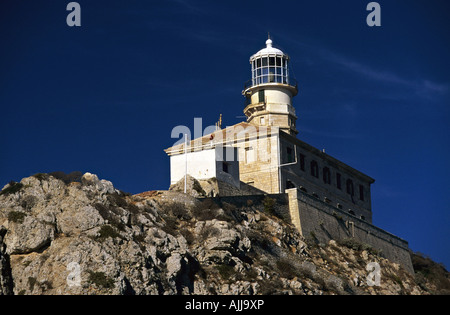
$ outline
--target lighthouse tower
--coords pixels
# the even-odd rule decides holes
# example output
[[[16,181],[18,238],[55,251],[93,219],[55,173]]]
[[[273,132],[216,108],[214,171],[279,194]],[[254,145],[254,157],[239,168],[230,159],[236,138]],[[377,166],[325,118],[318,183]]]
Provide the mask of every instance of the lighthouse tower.
[[[247,122],[259,126],[274,126],[278,127],[285,132],[291,135],[296,135],[298,132],[296,128],[296,119],[295,110],[292,104],[292,99],[298,92],[297,82],[289,74],[289,56],[282,51],[272,46],[272,40],[269,38],[266,42],[266,47],[250,57],[252,77],[246,84],[242,93],[246,98],[246,105],[244,112],[247,118]]]

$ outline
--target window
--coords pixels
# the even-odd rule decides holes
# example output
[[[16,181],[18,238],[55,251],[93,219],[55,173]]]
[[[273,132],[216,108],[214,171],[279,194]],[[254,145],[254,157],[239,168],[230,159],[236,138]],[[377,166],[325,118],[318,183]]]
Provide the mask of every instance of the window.
[[[305,155],[301,154],[300,155],[300,169],[303,171],[305,171]]]
[[[265,117],[260,117],[260,125],[265,125]]]
[[[252,62],[252,80],[253,84],[274,83],[282,83],[286,84],[289,82],[288,75],[288,63],[287,59],[280,56],[263,56],[258,58]]]
[[[258,90],[258,102],[260,103],[264,103],[265,101],[265,95],[264,90],[260,90],[259,92]]]
[[[249,164],[247,163],[255,162],[255,159],[253,147],[248,147],[246,148],[245,149],[245,163]]]
[[[296,188],[295,187],[295,185],[289,180],[287,180],[286,183],[286,189]]]
[[[364,201],[364,189],[363,185],[359,185],[359,199],[362,201]]]
[[[346,184],[347,193],[351,195],[352,196],[354,195],[354,191],[353,182],[351,179],[347,179]]]
[[[292,148],[288,147],[287,148],[287,163],[292,163],[293,161],[292,152]]]
[[[276,60],[276,65],[277,67],[281,67],[281,57],[277,57]]]
[[[311,175],[317,178],[319,177],[318,166],[317,162],[315,161],[311,161]]]
[[[275,57],[269,57],[269,64],[270,66],[274,66],[275,64]]]
[[[341,175],[340,173],[336,173],[336,184],[338,189],[341,189]]]
[[[331,183],[331,176],[330,169],[328,167],[324,167],[326,168],[323,168],[323,179],[324,183],[329,184]]]
[[[222,162],[222,168],[223,172],[228,173],[229,173],[229,167],[228,163],[224,162]]]
[[[269,67],[269,77],[268,82],[275,82],[275,68],[271,67],[270,69]]]
[[[267,57],[263,57],[262,60],[262,66],[265,67],[267,66]]]

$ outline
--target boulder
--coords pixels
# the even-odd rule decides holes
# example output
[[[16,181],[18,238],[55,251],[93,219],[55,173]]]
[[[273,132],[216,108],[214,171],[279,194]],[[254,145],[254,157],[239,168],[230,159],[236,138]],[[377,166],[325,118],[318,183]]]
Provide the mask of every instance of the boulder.
[[[199,181],[193,177],[189,175],[187,175],[186,182],[186,193],[194,197],[206,197],[206,193],[203,189]],[[169,191],[185,192],[184,191],[185,179],[184,177],[177,182],[177,183],[170,186]]]

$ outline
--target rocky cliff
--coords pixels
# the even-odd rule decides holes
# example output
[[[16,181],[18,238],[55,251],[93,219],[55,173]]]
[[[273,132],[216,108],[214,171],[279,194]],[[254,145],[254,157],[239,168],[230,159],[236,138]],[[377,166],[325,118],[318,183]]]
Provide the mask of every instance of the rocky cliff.
[[[447,272],[441,267],[437,280],[428,276],[423,270],[424,260],[419,260],[423,268],[414,276],[404,271],[400,266],[385,259],[369,247],[351,241],[317,244],[305,241],[292,226],[287,224],[270,211],[270,205],[259,208],[249,203],[244,207],[209,199],[200,200],[176,191],[151,191],[132,196],[115,189],[111,182],[98,179],[96,175],[87,173],[82,176],[64,176],[60,173],[35,175],[6,185],[0,193],[0,294],[429,294],[446,292],[450,286]],[[375,282],[373,263],[379,267],[379,283]]]

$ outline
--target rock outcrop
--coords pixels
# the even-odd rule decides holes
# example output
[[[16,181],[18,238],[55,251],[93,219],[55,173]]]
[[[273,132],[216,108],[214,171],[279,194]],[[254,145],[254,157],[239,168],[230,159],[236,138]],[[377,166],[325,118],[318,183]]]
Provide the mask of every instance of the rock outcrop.
[[[241,207],[208,199],[200,200],[176,191],[153,191],[132,196],[115,189],[111,181],[99,180],[96,175],[87,173],[73,181],[46,174],[38,174],[6,185],[0,193],[0,294],[398,294],[432,294],[447,284],[432,287],[422,277],[420,283],[398,265],[390,262],[368,249],[350,242],[344,243],[315,244],[306,242],[293,227],[271,213],[251,205]],[[368,264],[376,262],[380,267],[380,284],[374,285],[368,281]]]

